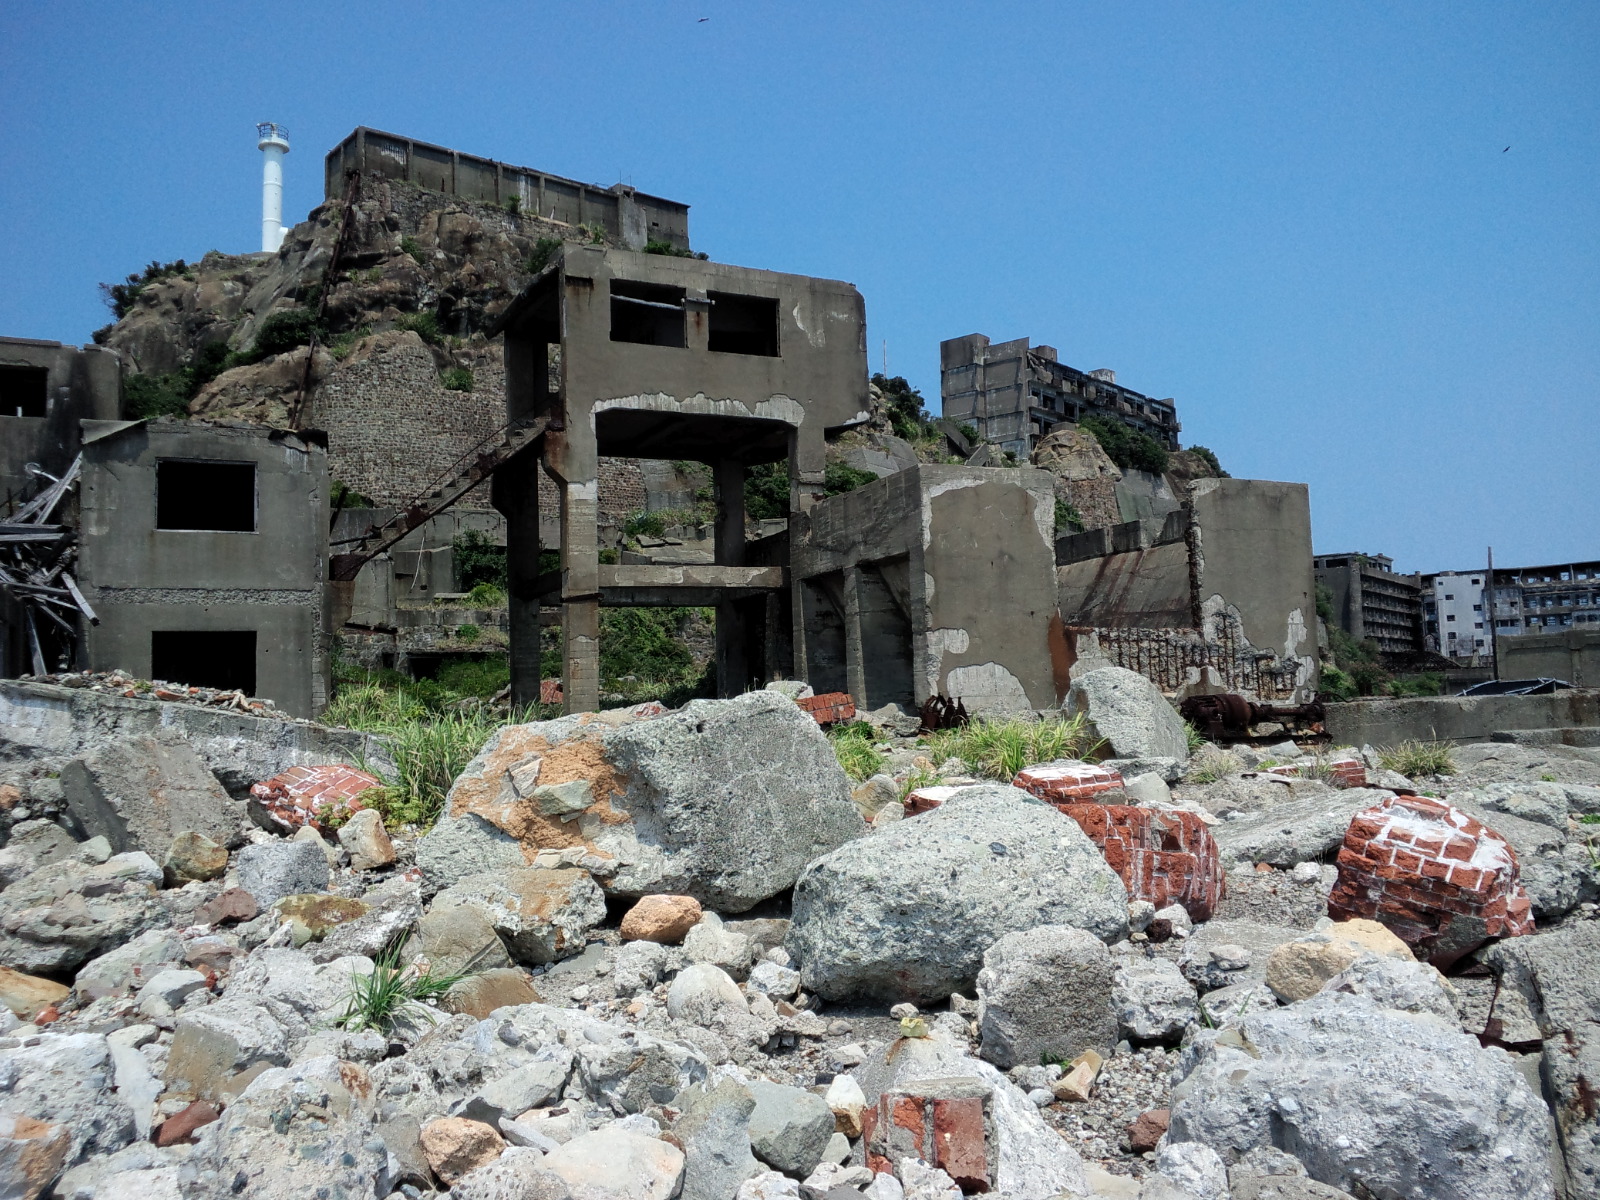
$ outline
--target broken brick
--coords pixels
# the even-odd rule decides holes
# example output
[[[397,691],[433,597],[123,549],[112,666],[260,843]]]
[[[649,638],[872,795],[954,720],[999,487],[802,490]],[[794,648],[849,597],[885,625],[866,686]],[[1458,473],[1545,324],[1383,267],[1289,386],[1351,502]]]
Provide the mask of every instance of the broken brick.
[[[1420,957],[1443,969],[1490,940],[1533,932],[1531,906],[1519,880],[1519,865],[1514,851],[1501,835],[1447,803],[1413,795],[1398,795],[1356,815],[1347,830],[1338,857],[1338,879],[1329,898],[1329,915],[1336,920],[1366,918],[1380,920]]]
[[[819,725],[827,725],[855,719],[856,709],[852,696],[844,691],[799,698],[796,702],[804,711],[808,712]]]
[[[954,1077],[918,1080],[889,1089],[861,1114],[866,1166],[876,1174],[890,1174],[901,1159],[915,1156],[942,1169],[967,1193],[988,1191],[994,1178],[995,1142],[990,1086],[975,1077]]]
[[[1100,803],[1064,803],[1055,806],[1074,820],[1100,849],[1107,863],[1120,875],[1132,900],[1147,900],[1160,909],[1174,903],[1181,904],[1195,923],[1211,919],[1224,894],[1225,876],[1216,842],[1203,820],[1196,813]]]
[[[339,824],[365,807],[358,798],[362,792],[383,785],[375,776],[343,763],[318,766],[294,766],[269,779],[252,785],[250,792],[251,813],[264,828],[281,833],[292,833],[299,828],[308,826],[320,832],[329,832],[323,818],[337,816]]]
[[[1011,786],[1027,791],[1039,799],[1058,805],[1095,799],[1109,793],[1122,793],[1125,782],[1118,771],[1091,764],[1070,762],[1042,764],[1025,768],[1012,779]]]

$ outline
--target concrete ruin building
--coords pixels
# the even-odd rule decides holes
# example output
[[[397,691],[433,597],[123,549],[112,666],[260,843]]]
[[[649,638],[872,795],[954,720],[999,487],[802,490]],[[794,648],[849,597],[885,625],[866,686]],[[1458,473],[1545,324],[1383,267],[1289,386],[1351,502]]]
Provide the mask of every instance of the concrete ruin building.
[[[1414,577],[1393,572],[1393,560],[1383,555],[1347,553],[1316,556],[1314,562],[1316,582],[1330,592],[1334,618],[1339,627],[1358,641],[1374,641],[1387,662],[1398,665],[1415,659],[1424,648],[1422,636],[1423,593]]]
[[[1066,638],[1069,665],[1093,658],[1140,672],[1177,698],[1228,691],[1265,704],[1300,705],[1315,697],[1319,681],[1308,488],[1302,484],[1232,479],[1196,479],[1189,486],[1189,498],[1159,517],[1063,536],[1056,542],[1058,604]]]
[[[1180,429],[1173,400],[1152,398],[1118,384],[1111,369],[1083,371],[1061,364],[1054,346],[1031,347],[1028,337],[995,344],[985,335],[973,334],[941,342],[941,397],[944,417],[972,426],[981,438],[1025,461],[1040,440],[1058,426],[1074,424],[1085,416],[1103,416],[1151,436],[1167,449],[1177,450]]]
[[[1429,648],[1463,663],[1487,663],[1498,660],[1500,678],[1556,678],[1591,687],[1600,677],[1600,562],[1589,561],[1529,566],[1495,567],[1491,587],[1487,570],[1438,572],[1416,576],[1424,598],[1424,636]]]
[[[848,283],[734,267],[692,259],[573,247],[513,301],[491,332],[505,334],[507,420],[538,426],[537,450],[513,459],[494,475],[493,502],[506,517],[509,552],[512,686],[516,701],[539,695],[538,609],[546,595],[560,598],[566,705],[571,712],[598,706],[598,615],[602,604],[716,606],[719,693],[731,694],[788,671],[804,629],[794,623],[786,536],[747,543],[743,496],[746,469],[758,463],[787,463],[792,513],[805,512],[822,495],[826,434],[868,419],[864,305]],[[710,565],[600,564],[596,505],[598,464],[602,456],[692,460],[712,467],[717,505],[715,560]],[[536,466],[540,461],[559,486],[561,566],[552,578],[539,572],[540,501]],[[549,364],[557,354],[563,367],[553,391]]]
[[[958,338],[983,363],[967,382],[997,419],[1007,393],[1029,414],[1010,441],[1035,467],[949,466],[888,435],[867,377],[864,301],[849,283],[719,264],[688,253],[687,207],[625,188],[601,188],[361,128],[327,157],[327,201],[271,255],[215,256],[141,282],[105,345],[145,377],[182,383],[224,343],[233,354],[191,392],[185,420],[118,422],[114,397],[54,430],[52,454],[82,453],[81,573],[96,618],[78,639],[76,663],[246,688],[300,714],[324,704],[333,638],[354,661],[422,670],[454,654],[507,655],[515,703],[551,698],[540,670],[556,630],[567,711],[600,706],[599,615],[605,606],[713,609],[717,693],[727,696],[784,676],[851,693],[868,709],[948,696],[976,713],[1055,708],[1076,662],[1108,661],[1143,671],[1172,693],[1228,689],[1269,703],[1307,700],[1315,689],[1308,509],[1303,486],[1215,478],[1215,465],[1178,451],[1164,473],[1117,468],[1075,420],[1104,414],[1177,448],[1173,407],[1058,363],[1050,348]],[[502,609],[469,607],[454,557],[467,534],[506,546],[510,596]],[[701,479],[715,500],[705,537],[620,539],[629,514],[703,500]],[[745,480],[777,464],[789,484],[786,511],[776,520],[747,520]],[[879,481],[829,497],[825,467],[854,451]],[[259,349],[275,319],[300,314],[329,341]],[[179,494],[222,497],[196,524],[170,519]],[[1059,522],[1076,504],[1085,533],[1065,536]]]

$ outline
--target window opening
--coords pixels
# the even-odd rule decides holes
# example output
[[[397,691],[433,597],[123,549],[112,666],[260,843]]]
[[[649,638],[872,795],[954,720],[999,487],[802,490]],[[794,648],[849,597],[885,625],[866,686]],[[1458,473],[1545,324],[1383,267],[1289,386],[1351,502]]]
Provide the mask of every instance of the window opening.
[[[48,416],[48,369],[40,367],[18,366],[0,366],[0,415],[8,416],[42,418]]]
[[[162,530],[253,532],[257,529],[255,464],[247,462],[212,462],[177,460],[160,460],[157,466],[157,528]]]
[[[194,686],[242,691],[253,696],[256,688],[256,630],[244,631],[156,631],[151,634],[151,676],[155,679]]]
[[[778,356],[778,308],[776,299],[741,295],[713,291],[707,293],[710,304],[708,350],[771,357]]]
[[[611,341],[682,348],[686,345],[685,335],[684,288],[613,279],[610,283]]]

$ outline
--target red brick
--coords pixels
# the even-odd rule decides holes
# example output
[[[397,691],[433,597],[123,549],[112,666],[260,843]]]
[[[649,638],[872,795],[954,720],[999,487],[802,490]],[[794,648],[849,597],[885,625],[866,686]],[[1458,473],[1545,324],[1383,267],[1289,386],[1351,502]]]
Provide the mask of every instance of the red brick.
[[[1329,914],[1336,919],[1362,917],[1380,920],[1410,945],[1416,954],[1442,968],[1476,947],[1456,926],[1463,920],[1487,932],[1489,938],[1515,936],[1533,931],[1529,905],[1520,884],[1515,853],[1498,833],[1443,803],[1418,796],[1393,796],[1352,818],[1337,859],[1339,878],[1329,897]]]
[[[1161,908],[1173,903],[1181,903],[1194,921],[1210,920],[1224,893],[1225,879],[1214,838],[1203,821],[1194,813],[1095,803],[1057,803],[1059,810],[1073,818],[1101,850],[1108,864],[1121,876],[1131,899],[1144,899]]]
[[[843,721],[853,720],[856,714],[856,709],[852,696],[848,693],[836,692],[800,698],[796,702],[801,708],[809,713],[818,724],[825,725]]]
[[[382,786],[381,779],[344,763],[317,766],[294,766],[267,780],[256,783],[250,789],[251,804],[282,832],[290,832],[305,825],[326,833],[321,817],[330,809],[338,816],[346,818],[365,807],[358,798],[361,793],[371,788]]]
[[[989,1184],[988,1161],[983,1100],[978,1098],[936,1099],[932,1103],[933,1114],[934,1165],[945,1171],[965,1193],[988,1191]]]
[[[1059,765],[1045,764],[1025,768],[1013,778],[1011,785],[1029,792],[1038,798],[1058,805],[1092,800],[1108,793],[1121,793],[1125,783],[1119,772],[1087,763],[1064,763]]]

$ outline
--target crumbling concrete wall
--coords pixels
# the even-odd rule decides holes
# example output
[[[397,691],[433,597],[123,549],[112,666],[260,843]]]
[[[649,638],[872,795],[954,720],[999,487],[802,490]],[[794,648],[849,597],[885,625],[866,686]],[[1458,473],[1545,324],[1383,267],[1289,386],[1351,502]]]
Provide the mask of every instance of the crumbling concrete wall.
[[[1572,629],[1553,634],[1522,634],[1515,636],[1501,636],[1498,641],[1499,677],[1505,679],[1557,678],[1579,687],[1600,687],[1600,630]]]
[[[1302,703],[1315,694],[1317,670],[1308,493],[1304,485],[1248,480],[1196,479],[1188,507],[1165,516],[1058,539],[1058,598],[1073,661],[1104,660],[1142,673],[1172,694],[1226,690],[1275,703]]]
[[[1600,729],[1600,690],[1574,689],[1538,696],[1426,697],[1355,701],[1327,705],[1327,727],[1336,744],[1385,746],[1408,740],[1440,740],[1464,743],[1494,740],[1494,734],[1515,734],[1522,731]]]
[[[0,515],[6,511],[3,501],[30,492],[38,483],[24,469],[29,462],[57,476],[69,465],[78,448],[78,421],[89,419],[112,420],[119,416],[121,390],[119,361],[116,352],[97,346],[78,347],[51,341],[0,337],[0,371],[27,374],[45,371],[45,414],[37,416],[17,416],[14,409],[0,409]]]
[[[118,669],[150,679],[156,633],[255,633],[254,693],[294,715],[310,716],[326,704],[328,687],[324,619],[328,481],[323,447],[288,433],[252,426],[164,420],[153,422],[85,422],[80,539],[80,584],[101,621],[85,629],[79,652],[83,665],[92,670]],[[161,528],[159,479],[162,463],[252,466],[254,517],[252,529]],[[221,497],[191,496],[202,525],[206,508]]]
[[[919,465],[818,504],[798,519],[793,569],[799,582],[798,667],[815,689],[850,691],[863,708],[892,702],[916,706],[935,694],[962,700],[970,712],[1002,712],[1056,707],[1066,690],[1066,666],[1053,587],[1053,497],[1051,476],[1039,470]]]

